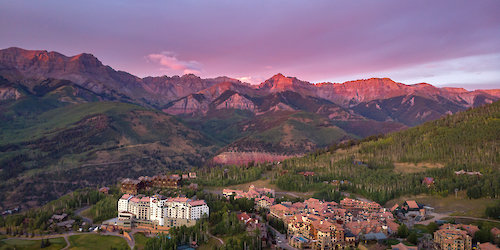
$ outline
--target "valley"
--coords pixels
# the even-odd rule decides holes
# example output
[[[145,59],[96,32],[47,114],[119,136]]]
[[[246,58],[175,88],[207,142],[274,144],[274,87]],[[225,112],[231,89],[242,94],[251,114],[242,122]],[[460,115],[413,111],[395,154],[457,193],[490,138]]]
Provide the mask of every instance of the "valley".
[[[318,200],[330,204],[332,211],[339,208],[333,202],[352,199],[361,204],[381,204],[385,213],[394,204],[414,200],[435,208],[428,213],[436,219],[470,217],[496,221],[495,215],[500,193],[500,160],[498,152],[500,137],[500,92],[493,90],[466,91],[462,89],[438,88],[428,84],[406,85],[383,77],[339,83],[312,83],[278,74],[258,85],[252,85],[226,77],[203,79],[194,75],[140,78],[104,65],[89,53],[68,57],[55,52],[23,50],[11,47],[0,52],[0,211],[16,211],[0,223],[11,234],[45,234],[57,229],[44,223],[45,217],[68,212],[84,228],[79,214],[73,215],[76,210],[89,207],[84,213],[101,223],[115,216],[117,201],[129,192],[117,188],[125,178],[150,186],[144,176],[176,175],[181,177],[188,170],[198,178],[183,180],[177,189],[140,189],[137,199],[152,198],[157,193],[176,199],[205,199],[208,206],[216,211],[224,208],[228,213],[217,212],[205,219],[198,218],[196,226],[204,232],[191,228],[173,233],[167,229],[155,228],[180,237],[189,234],[200,236],[204,244],[225,245],[239,239],[258,245],[236,221],[242,210],[259,217],[269,217],[268,210],[254,208],[255,197],[233,200],[225,198],[224,190],[273,189],[277,205]],[[266,222],[272,229],[287,230],[281,217]],[[105,227],[104,232],[127,239],[130,247],[135,243],[130,236]],[[95,188],[110,186],[112,194],[96,194]],[[67,234],[72,245],[88,246],[71,236],[74,227]],[[122,229],[140,238],[142,221],[137,230]],[[146,237],[139,246],[159,243]],[[11,239],[8,244],[35,244]],[[413,229],[415,221],[399,218]],[[231,224],[234,232],[227,231],[222,222]],[[54,246],[62,245],[59,237],[53,240]],[[289,247],[293,238],[288,238],[288,243],[277,243]],[[453,198],[456,191],[461,198]]]

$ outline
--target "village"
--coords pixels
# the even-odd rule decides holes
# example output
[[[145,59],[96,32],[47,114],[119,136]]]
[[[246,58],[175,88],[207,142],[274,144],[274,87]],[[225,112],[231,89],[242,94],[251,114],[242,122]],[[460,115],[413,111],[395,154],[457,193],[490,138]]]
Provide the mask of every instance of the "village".
[[[311,198],[287,200],[284,196],[277,197],[277,193],[274,189],[249,185],[247,190],[223,188],[220,193],[214,194],[218,200],[235,202],[240,200],[252,202],[254,208],[250,210],[233,210],[228,212],[234,214],[247,233],[258,238],[262,248],[275,249],[416,249],[500,249],[492,243],[476,243],[476,238],[479,227],[475,225],[434,219],[434,208],[410,199],[387,208],[370,200],[345,193],[343,198],[337,202]],[[198,175],[194,172],[181,174],[157,175],[152,177],[142,176],[136,179],[124,178],[118,185],[120,197],[115,204],[115,217],[96,224],[82,216],[78,211],[74,214],[53,214],[48,221],[50,229],[58,233],[94,233],[119,236],[125,239],[130,247],[134,245],[134,234],[142,233],[147,237],[167,235],[181,226],[192,227],[202,220],[208,220],[212,212],[208,202],[193,195],[187,196],[185,190],[200,190],[196,181]],[[424,225],[435,225],[435,230],[413,236],[409,231],[421,230]],[[489,233],[496,244],[500,243],[500,229],[493,227]],[[432,186],[435,181],[431,178],[424,178],[422,184]],[[111,188],[101,187],[97,192],[107,195]],[[192,241],[186,248],[191,249],[199,247],[198,242]],[[348,184],[350,182],[333,180],[330,185]],[[304,172],[299,174],[312,176],[315,172]],[[176,194],[168,197],[159,193]],[[457,172],[457,174],[478,174]],[[200,192],[206,193],[207,189]]]
[[[412,247],[400,232],[412,228],[418,223],[430,219],[433,208],[409,199],[402,204],[396,204],[390,208],[384,208],[379,204],[368,200],[345,197],[339,203],[310,198],[300,202],[282,201],[277,204],[275,190],[268,188],[260,188],[250,185],[247,191],[234,189],[222,189],[223,199],[246,199],[254,201],[256,213],[237,212],[237,217],[247,228],[248,233],[259,229],[263,246],[274,248],[319,249],[338,249],[361,248],[366,245],[375,244],[397,249],[498,249],[495,245],[488,243],[473,245],[473,238],[479,229],[476,225],[453,224],[442,221],[434,221],[439,227],[430,235],[424,236]],[[124,230],[128,230],[135,227],[147,230],[151,233],[167,232],[169,228],[184,225],[194,225],[195,221],[209,217],[209,207],[204,200],[194,200],[184,197],[164,197],[157,195],[150,197],[136,194],[151,187],[179,188],[179,180],[196,178],[195,172],[184,175],[141,177],[137,180],[124,179],[121,188],[124,194],[117,203],[117,218],[106,222],[106,226]],[[490,232],[495,239],[500,240],[500,229],[494,227]],[[425,177],[423,184],[432,185],[434,180]],[[396,239],[401,240],[398,244],[388,245]]]

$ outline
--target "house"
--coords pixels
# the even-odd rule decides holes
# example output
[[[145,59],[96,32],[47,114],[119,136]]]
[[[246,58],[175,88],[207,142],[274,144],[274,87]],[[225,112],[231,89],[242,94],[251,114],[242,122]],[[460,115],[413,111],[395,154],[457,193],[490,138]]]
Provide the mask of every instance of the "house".
[[[486,243],[479,244],[478,247],[479,250],[500,250],[500,248],[495,245],[491,244],[490,242],[486,242]]]
[[[397,231],[399,227],[399,224],[396,223],[392,220],[387,220],[386,223],[386,225],[388,229],[388,233],[392,235],[395,234],[397,234]]]
[[[263,197],[257,198],[255,199],[255,203],[256,203],[258,207],[264,208],[268,209],[274,204],[275,200],[274,198],[270,198],[266,196],[261,196]]]
[[[277,204],[270,207],[270,215],[283,220],[290,216],[292,216],[296,210],[287,204]]]
[[[431,187],[434,183],[434,178],[430,177],[425,177],[422,182],[422,184],[428,186],[426,187]]]
[[[55,214],[50,218],[54,221],[62,221],[66,219],[68,215],[65,213],[59,215],[57,214]]]
[[[152,178],[152,184],[154,187],[165,188],[177,188],[179,187],[179,183],[181,179],[182,178],[178,175],[169,175],[171,176],[163,175],[157,175]]]
[[[402,207],[402,210],[406,217],[410,217],[409,216],[413,217],[422,216],[420,217],[425,217],[425,209],[423,209],[423,206],[419,205],[416,201],[412,200],[408,201],[405,201],[405,202]]]
[[[406,212],[411,211],[419,211],[420,207],[416,201],[412,200],[410,201],[405,201],[404,205],[403,203],[403,208]]]
[[[66,220],[68,221],[63,221],[56,224],[59,227],[64,227],[68,229],[71,229],[75,220]]]
[[[131,194],[136,195],[141,188],[142,190],[142,185],[140,181],[138,180],[134,180],[127,178],[121,182],[121,192],[123,193],[127,193]]]
[[[239,221],[241,221],[246,224],[247,222],[251,220],[251,217],[245,212],[237,214],[237,217]]]
[[[189,178],[192,179],[196,179],[197,177],[197,176],[196,172],[189,172]]]
[[[493,227],[490,232],[491,232],[494,242],[499,243],[500,243],[500,229],[499,229],[495,227]]]
[[[302,172],[297,173],[306,177],[310,176],[314,176],[315,174],[314,172],[310,171],[306,171]]]
[[[103,187],[99,189],[99,192],[106,194],[110,193],[109,192],[109,188],[107,187]]]

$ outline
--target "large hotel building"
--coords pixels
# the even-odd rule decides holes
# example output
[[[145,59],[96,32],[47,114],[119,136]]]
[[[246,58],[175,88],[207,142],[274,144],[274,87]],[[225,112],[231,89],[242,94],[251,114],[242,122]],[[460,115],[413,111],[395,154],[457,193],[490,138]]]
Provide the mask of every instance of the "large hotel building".
[[[140,221],[150,221],[152,224],[162,226],[176,226],[178,220],[187,221],[198,220],[209,215],[209,208],[204,200],[193,200],[181,197],[172,198],[168,198],[158,195],[150,197],[136,197],[130,194],[125,194],[118,200],[118,208],[119,218],[128,219],[128,218]]]

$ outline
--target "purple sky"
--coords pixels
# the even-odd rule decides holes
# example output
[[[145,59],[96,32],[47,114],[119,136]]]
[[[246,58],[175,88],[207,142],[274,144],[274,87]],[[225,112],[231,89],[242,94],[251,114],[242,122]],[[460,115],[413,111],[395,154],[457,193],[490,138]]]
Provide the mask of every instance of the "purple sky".
[[[119,0],[75,1],[28,1],[0,0],[0,49],[14,46],[29,49],[44,49],[70,55],[86,52],[96,55],[103,63],[139,76],[176,75],[194,73],[203,77],[212,77],[224,75],[257,83],[279,72],[313,82],[337,82],[374,77],[387,77],[406,83],[428,82],[435,85],[464,87],[469,89],[486,88],[500,88],[500,0],[463,1],[459,0],[388,1],[360,0],[330,1],[309,0],[193,1],[189,0],[157,1],[150,0],[132,1]]]

